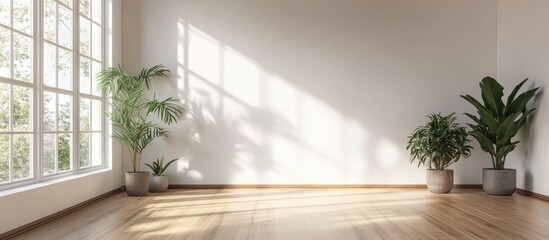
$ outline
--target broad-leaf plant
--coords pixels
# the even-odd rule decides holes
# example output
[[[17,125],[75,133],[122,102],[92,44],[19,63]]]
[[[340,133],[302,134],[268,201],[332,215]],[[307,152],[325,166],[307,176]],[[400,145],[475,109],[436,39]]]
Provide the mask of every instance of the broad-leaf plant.
[[[516,148],[519,141],[513,141],[512,139],[524,125],[529,117],[536,108],[528,109],[527,104],[535,97],[538,87],[524,92],[517,96],[520,89],[528,79],[523,80],[515,87],[505,101],[503,100],[504,92],[504,87],[491,77],[485,77],[480,83],[482,99],[482,103],[470,95],[460,95],[477,109],[477,115],[463,113],[475,122],[467,124],[473,129],[470,133],[479,143],[482,150],[490,154],[492,162],[493,168],[501,171],[504,167],[507,155]]]

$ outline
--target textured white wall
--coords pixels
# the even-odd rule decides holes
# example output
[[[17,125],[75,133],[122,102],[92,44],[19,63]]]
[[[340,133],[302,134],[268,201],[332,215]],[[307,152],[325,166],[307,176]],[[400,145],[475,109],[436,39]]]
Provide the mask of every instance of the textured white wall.
[[[121,186],[122,184],[122,177],[121,150],[118,144],[110,142],[111,147],[108,161],[112,162],[111,169],[101,172],[61,182],[46,184],[46,186],[24,190],[17,193],[7,194],[13,190],[0,192],[0,206],[1,211],[0,224],[0,234],[60,211],[82,202],[98,196]],[[108,64],[115,62],[119,62],[121,58],[120,42],[121,38],[121,11],[121,1],[117,0],[106,0],[109,12],[113,12],[114,19],[108,21],[107,26],[112,25],[112,29],[106,30],[114,34],[107,39],[107,50],[112,53],[112,58],[106,60]]]
[[[409,164],[405,148],[406,138],[415,127],[426,122],[426,114],[456,112],[461,122],[466,120],[460,113],[473,110],[458,94],[478,94],[478,83],[483,76],[496,74],[496,1],[401,0],[356,0],[334,1],[329,0],[273,1],[236,0],[225,1],[125,0],[123,10],[123,68],[135,72],[142,67],[163,63],[173,72],[173,78],[153,85],[160,97],[173,96],[186,100],[195,117],[170,128],[172,138],[156,140],[144,153],[145,162],[164,154],[168,158],[182,158],[168,172],[171,182],[178,184],[424,184],[425,170]],[[481,168],[491,165],[488,157],[476,150],[472,157],[452,166],[456,171],[456,184],[480,184]]]
[[[498,54],[497,75],[499,79],[506,83],[509,92],[520,81],[528,77],[531,79],[528,87],[541,87],[541,94],[537,97],[532,105],[538,108],[530,123],[517,139],[523,142],[507,162],[507,167],[517,168],[517,187],[526,189],[549,196],[549,177],[546,172],[549,168],[549,150],[547,146],[549,142],[549,128],[547,124],[549,120],[549,112],[545,86],[549,83],[549,31],[547,27],[549,22],[549,1],[541,0],[498,0],[497,13],[498,39],[497,44]]]

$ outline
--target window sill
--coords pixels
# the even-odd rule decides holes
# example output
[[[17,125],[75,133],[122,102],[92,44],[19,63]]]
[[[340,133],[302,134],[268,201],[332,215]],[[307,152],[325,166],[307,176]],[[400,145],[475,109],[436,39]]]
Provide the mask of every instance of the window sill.
[[[36,189],[68,181],[85,177],[101,173],[107,172],[113,170],[110,168],[101,168],[96,170],[75,174],[63,177],[47,180],[18,187],[16,187],[0,191],[0,197],[3,197],[19,193]]]

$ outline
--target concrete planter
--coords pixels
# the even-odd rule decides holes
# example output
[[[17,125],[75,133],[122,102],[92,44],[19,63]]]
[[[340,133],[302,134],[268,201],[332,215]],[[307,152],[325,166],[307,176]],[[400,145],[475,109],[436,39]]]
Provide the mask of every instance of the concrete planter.
[[[143,196],[147,194],[148,192],[148,184],[150,172],[126,172],[125,175],[125,184],[127,195],[132,196]]]
[[[511,195],[515,192],[516,188],[516,169],[508,169],[498,170],[490,168],[483,168],[483,190],[487,193],[493,195]]]
[[[429,190],[433,193],[441,194],[450,192],[453,187],[454,181],[454,173],[452,169],[437,170],[435,169],[427,169],[427,186]]]
[[[149,180],[149,192],[163,192],[167,190],[169,184],[168,177],[164,175],[162,176],[156,176],[152,175]]]

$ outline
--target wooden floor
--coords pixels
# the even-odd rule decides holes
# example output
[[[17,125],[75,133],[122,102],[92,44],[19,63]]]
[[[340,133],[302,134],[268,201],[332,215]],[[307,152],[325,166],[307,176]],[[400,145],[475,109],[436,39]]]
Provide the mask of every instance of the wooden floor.
[[[150,194],[145,197],[127,197],[123,192],[16,237],[16,239],[209,239],[324,239],[328,240],[345,239],[549,239],[549,202],[519,195],[504,197],[486,195],[479,189],[454,189],[451,194],[443,195],[430,194],[426,189],[277,189],[218,189],[196,190],[173,190],[160,194]]]

